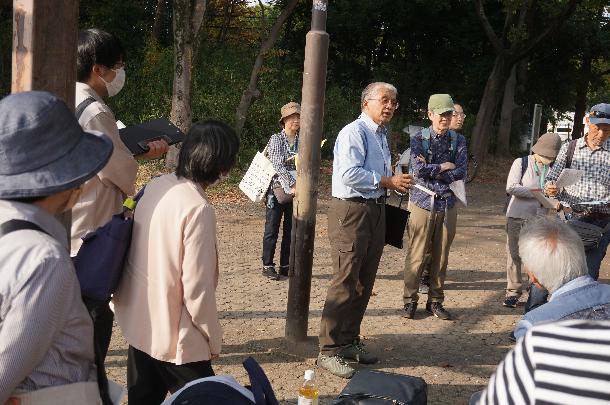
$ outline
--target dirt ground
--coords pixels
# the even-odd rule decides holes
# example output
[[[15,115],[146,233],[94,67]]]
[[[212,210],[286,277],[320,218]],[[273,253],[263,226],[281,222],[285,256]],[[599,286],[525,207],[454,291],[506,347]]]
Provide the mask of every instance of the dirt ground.
[[[443,321],[425,314],[421,305],[413,321],[402,317],[403,269],[406,251],[387,246],[384,251],[374,289],[361,329],[367,347],[381,357],[381,362],[370,368],[422,377],[428,383],[429,404],[466,404],[471,394],[481,389],[511,346],[508,336],[524,308],[510,309],[501,306],[505,285],[505,249],[504,218],[501,213],[504,200],[503,185],[473,184],[468,187],[469,207],[460,209],[457,235],[451,251],[447,276],[445,307],[456,317],[452,321]],[[217,294],[218,310],[224,330],[224,344],[220,359],[213,364],[216,374],[232,374],[243,384],[247,384],[247,375],[240,364],[246,357],[253,356],[265,370],[281,404],[296,404],[296,395],[306,369],[315,368],[321,404],[330,404],[347,382],[315,367],[314,362],[318,352],[317,339],[321,310],[332,272],[327,231],[328,187],[321,188],[318,205],[308,337],[306,343],[292,344],[284,340],[284,331],[288,281],[270,281],[262,277],[260,260],[264,215],[264,205],[252,203],[235,193],[231,199],[216,194],[213,199],[217,212],[221,277]],[[126,381],[126,344],[116,324],[106,365],[110,378],[124,385]],[[607,283],[610,275],[610,266],[606,258],[600,277]],[[426,300],[420,297],[420,304]]]

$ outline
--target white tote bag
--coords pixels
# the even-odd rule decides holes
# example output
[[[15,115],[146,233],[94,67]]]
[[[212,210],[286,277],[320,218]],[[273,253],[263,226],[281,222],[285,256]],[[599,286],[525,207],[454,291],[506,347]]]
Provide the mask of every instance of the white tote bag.
[[[261,152],[257,152],[250,165],[246,173],[239,184],[239,188],[254,202],[259,202],[263,200],[267,191],[272,178],[276,173],[270,160],[265,156],[267,148],[266,148]]]

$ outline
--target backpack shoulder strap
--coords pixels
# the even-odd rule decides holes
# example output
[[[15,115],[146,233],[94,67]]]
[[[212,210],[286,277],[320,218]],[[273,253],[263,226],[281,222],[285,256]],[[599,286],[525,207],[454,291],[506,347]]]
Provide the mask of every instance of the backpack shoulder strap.
[[[421,129],[421,138],[422,152],[423,152],[427,162],[431,161],[430,160],[431,150],[431,144],[430,139],[431,135],[429,127],[428,127]]]
[[[522,182],[523,177],[527,169],[529,161],[529,156],[523,156],[521,159],[521,181],[519,182]]]
[[[47,232],[37,225],[31,222],[24,220],[13,219],[0,224],[0,237],[4,236],[12,232],[20,230],[33,230],[48,234]]]
[[[78,120],[79,120],[86,108],[94,102],[96,101],[94,97],[88,97],[80,103],[76,108],[75,111],[75,115],[77,119]]]
[[[564,168],[571,168],[572,161],[576,146],[577,140],[575,139],[576,140],[572,140],[569,142],[566,156],[566,163]]]
[[[450,158],[452,163],[455,163],[455,158],[457,153],[458,133],[452,130],[448,131],[450,138]]]

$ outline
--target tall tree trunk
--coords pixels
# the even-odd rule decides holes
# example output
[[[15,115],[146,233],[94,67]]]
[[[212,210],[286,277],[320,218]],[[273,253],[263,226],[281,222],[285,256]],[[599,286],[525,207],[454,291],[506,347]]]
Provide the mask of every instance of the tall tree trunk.
[[[185,133],[189,130],[192,122],[191,97],[192,89],[192,72],[194,57],[196,51],[206,7],[206,0],[174,0],[173,7],[174,53],[174,76],[172,96],[172,105],[170,115],[170,120]],[[171,146],[166,157],[166,168],[176,168],[179,151],[179,146]]]
[[[163,13],[165,4],[167,0],[158,0],[157,5],[155,10],[155,14],[152,31],[152,38],[158,43],[160,40],[161,30],[163,19]]]
[[[282,11],[273,25],[267,38],[262,44],[253,66],[248,86],[242,95],[241,99],[236,111],[236,116],[235,129],[237,134],[241,136],[247,117],[248,111],[252,104],[259,98],[261,94],[257,87],[260,69],[262,68],[265,57],[276,41],[279,35],[281,27],[294,10],[299,0],[291,0]]]
[[[486,157],[497,107],[510,70],[510,66],[507,66],[503,56],[497,56],[493,67],[485,87],[476,119],[471,138],[470,147],[477,159],[482,162]]]
[[[587,98],[592,71],[592,60],[590,52],[588,52],[584,55],[579,74],[580,79],[577,83],[575,105],[574,124],[571,136],[573,140],[579,138],[583,135],[584,129],[583,119],[585,115],[587,102]]]
[[[511,72],[505,86],[501,111],[500,126],[499,124],[497,142],[496,155],[509,157],[511,155],[510,150],[510,138],[512,130],[512,124],[515,106],[515,93],[517,80],[516,77],[516,69],[517,65],[513,65]]]

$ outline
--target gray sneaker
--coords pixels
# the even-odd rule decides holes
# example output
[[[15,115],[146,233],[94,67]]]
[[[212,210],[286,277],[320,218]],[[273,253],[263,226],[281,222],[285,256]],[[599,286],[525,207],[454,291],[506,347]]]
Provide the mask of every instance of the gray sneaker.
[[[328,356],[320,353],[316,361],[317,366],[325,369],[331,373],[337,376],[344,378],[351,378],[355,372],[355,369],[349,366],[343,357],[337,354],[333,356]]]
[[[341,350],[340,354],[343,358],[347,359],[354,360],[362,364],[374,364],[378,362],[378,358],[366,350],[363,343],[357,340],[353,344],[348,346]]]

